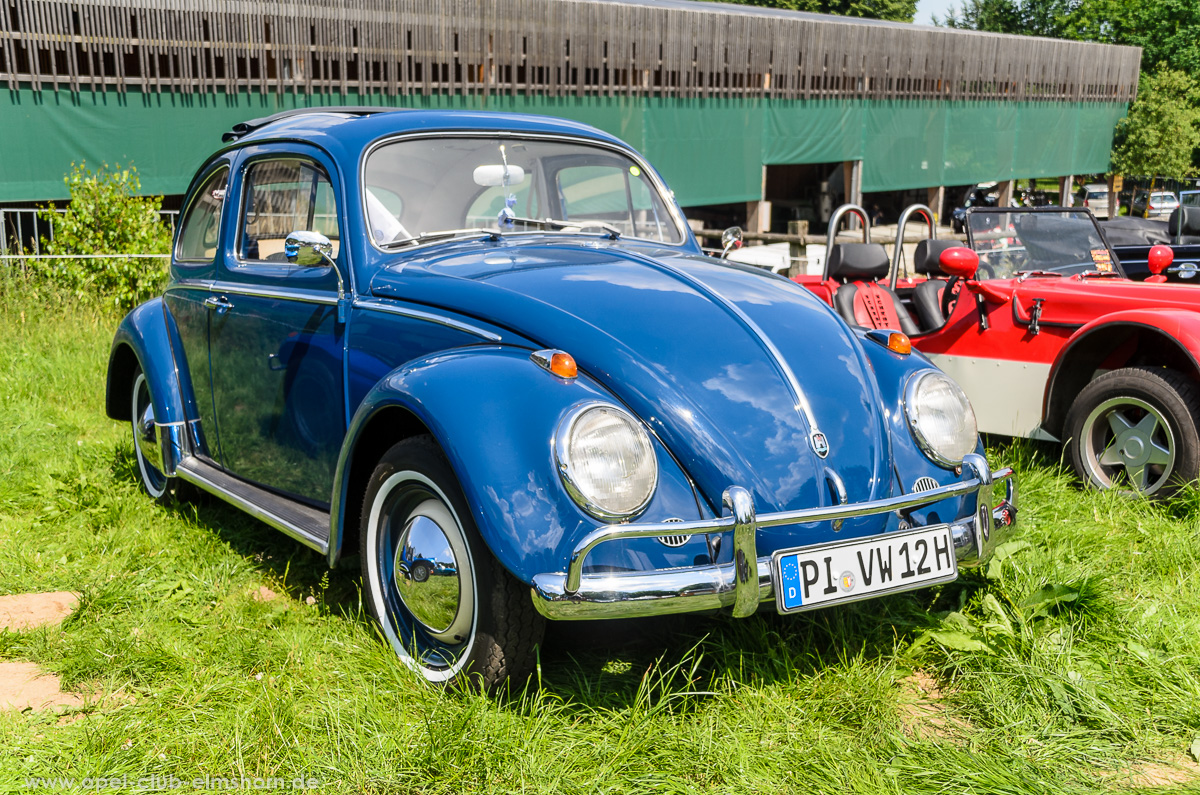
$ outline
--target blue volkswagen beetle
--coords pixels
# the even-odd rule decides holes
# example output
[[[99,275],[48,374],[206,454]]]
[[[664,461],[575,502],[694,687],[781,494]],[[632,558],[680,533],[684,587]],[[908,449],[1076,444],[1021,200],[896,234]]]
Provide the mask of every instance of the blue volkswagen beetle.
[[[978,564],[1013,526],[1017,503],[1011,470],[991,471],[982,454],[972,410],[961,389],[894,333],[853,329],[807,291],[783,278],[704,255],[660,176],[633,149],[601,131],[569,121],[514,115],[337,108],[283,114],[238,125],[197,174],[184,202],[165,294],[131,311],[116,332],[108,370],[107,413],[131,422],[141,483],[150,496],[167,500],[185,483],[210,492],[337,561],[359,552],[367,607],[399,657],[428,680],[492,688],[529,673],[546,620],[574,620],[722,610],[747,618],[767,602],[786,614],[954,580],[961,566]]]

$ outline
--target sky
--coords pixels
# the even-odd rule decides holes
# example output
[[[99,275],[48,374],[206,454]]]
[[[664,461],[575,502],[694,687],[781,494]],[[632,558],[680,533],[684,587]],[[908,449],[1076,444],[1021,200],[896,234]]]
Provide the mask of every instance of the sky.
[[[928,25],[933,24],[932,19],[933,15],[937,15],[940,18],[944,18],[951,7],[959,4],[958,0],[918,0],[917,8],[914,20],[916,24]]]

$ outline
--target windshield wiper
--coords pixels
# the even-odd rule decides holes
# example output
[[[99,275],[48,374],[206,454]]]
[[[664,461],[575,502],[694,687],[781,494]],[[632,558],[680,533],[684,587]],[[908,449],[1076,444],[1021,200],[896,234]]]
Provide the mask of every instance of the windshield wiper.
[[[454,237],[461,235],[477,234],[493,238],[500,234],[499,231],[476,228],[460,229],[426,232],[419,235],[378,244],[380,248],[388,249],[395,248],[411,244],[418,244],[434,240]]]
[[[622,234],[620,230],[606,223],[598,221],[567,221],[549,218],[539,219],[513,216],[511,220],[515,223],[519,223],[536,226],[543,229],[560,230],[574,229],[581,230],[589,228],[598,228],[604,230],[611,240],[617,240]]]

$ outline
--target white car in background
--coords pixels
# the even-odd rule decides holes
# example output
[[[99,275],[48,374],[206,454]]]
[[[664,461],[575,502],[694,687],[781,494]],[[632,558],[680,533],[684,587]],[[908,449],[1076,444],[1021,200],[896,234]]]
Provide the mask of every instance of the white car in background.
[[[1089,209],[1095,217],[1108,219],[1109,215],[1109,194],[1107,185],[1102,183],[1084,185],[1078,192],[1078,204]]]

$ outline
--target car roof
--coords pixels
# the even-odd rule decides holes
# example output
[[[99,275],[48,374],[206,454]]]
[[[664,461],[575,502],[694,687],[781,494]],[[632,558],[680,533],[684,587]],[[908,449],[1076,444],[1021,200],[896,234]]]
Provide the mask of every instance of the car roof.
[[[478,131],[483,132],[510,132],[576,136],[626,146],[621,140],[589,125],[555,117],[481,111],[460,111],[331,106],[320,108],[299,109],[240,123],[223,137],[228,142],[241,146],[250,142],[283,139],[304,139],[329,149],[357,150],[384,136],[414,132]]]

